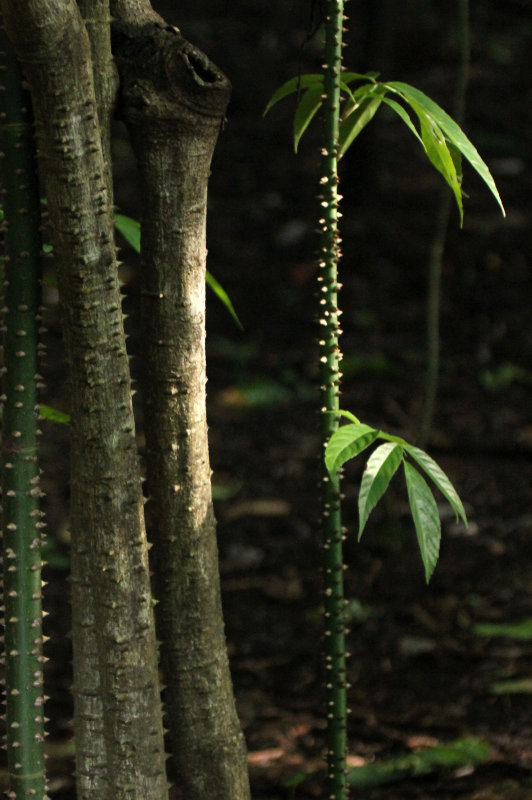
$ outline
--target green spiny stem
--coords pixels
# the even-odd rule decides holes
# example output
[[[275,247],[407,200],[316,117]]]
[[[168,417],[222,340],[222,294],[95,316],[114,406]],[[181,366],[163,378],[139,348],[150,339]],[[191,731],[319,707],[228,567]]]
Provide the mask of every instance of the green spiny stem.
[[[39,509],[39,469],[37,451],[37,330],[40,266],[40,240],[39,235],[40,207],[35,165],[29,98],[22,88],[22,80],[16,57],[3,30],[0,36],[0,134],[2,162],[3,205],[6,223],[6,246],[4,291],[5,315],[3,401],[2,483],[3,491],[3,570],[4,580],[7,748],[10,779],[10,798],[45,797],[43,691],[42,676],[41,541],[41,513]]]
[[[339,392],[339,324],[337,267],[340,256],[338,225],[338,141],[343,13],[343,0],[329,0],[327,8],[324,78],[324,130],[322,186],[323,192],[322,242],[319,267],[320,309],[320,333],[321,435],[324,448],[338,426]],[[340,475],[330,477],[323,466],[322,489],[322,510],[324,549],[324,604],[325,626],[326,692],[328,721],[327,752],[328,775],[327,786],[329,800],[344,800],[346,796],[345,768],[347,703],[346,698],[346,669],[343,578],[342,531],[340,500]]]

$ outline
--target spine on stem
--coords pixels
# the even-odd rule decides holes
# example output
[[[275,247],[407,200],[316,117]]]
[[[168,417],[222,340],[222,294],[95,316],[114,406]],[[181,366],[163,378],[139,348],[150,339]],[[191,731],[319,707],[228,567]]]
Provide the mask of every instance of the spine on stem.
[[[338,229],[338,143],[343,12],[343,0],[329,0],[327,9],[324,78],[324,136],[323,147],[321,243],[319,266],[320,342],[320,429],[324,448],[338,425],[340,371],[338,288],[337,272],[340,255],[340,243]],[[342,537],[343,537],[340,502],[340,474],[331,477],[323,464],[322,483],[322,505],[324,564],[325,663],[326,671],[328,797],[332,800],[346,800],[345,766],[346,752],[346,722],[347,712]]]
[[[41,520],[38,458],[37,453],[37,348],[40,263],[39,213],[40,205],[35,169],[34,149],[29,98],[23,90],[21,75],[15,54],[3,30],[0,35],[0,147],[2,159],[2,204],[5,223],[4,294],[4,341],[2,447],[3,584],[5,615],[6,733],[10,790],[8,796],[16,800],[28,797],[44,798],[46,792],[43,745],[44,737],[41,581]]]

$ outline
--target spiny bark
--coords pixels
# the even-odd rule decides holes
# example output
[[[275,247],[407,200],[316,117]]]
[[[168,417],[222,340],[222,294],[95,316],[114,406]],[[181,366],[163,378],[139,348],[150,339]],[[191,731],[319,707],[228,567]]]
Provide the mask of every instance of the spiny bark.
[[[43,797],[45,793],[44,748],[44,720],[41,585],[41,539],[43,526],[40,509],[39,468],[37,449],[37,347],[40,292],[40,203],[37,180],[29,93],[23,91],[22,78],[16,56],[3,30],[0,36],[0,153],[2,167],[2,205],[6,227],[3,266],[4,331],[2,450],[3,573],[6,706],[6,735],[11,798]]]
[[[338,144],[343,14],[343,0],[328,0],[326,5],[324,87],[324,107],[323,172],[322,176],[323,196],[322,238],[319,267],[320,307],[320,371],[321,433],[323,448],[338,427],[340,372],[338,285],[338,264],[340,257],[338,222]],[[323,538],[325,642],[324,647],[326,675],[327,724],[327,796],[332,800],[345,800],[347,793],[345,774],[347,702],[343,567],[343,535],[341,517],[340,475],[329,476],[323,463],[322,488],[322,516]]]
[[[186,800],[243,800],[249,797],[244,741],[235,709],[222,620],[215,525],[212,502],[205,403],[205,228],[207,185],[212,154],[223,119],[230,92],[229,82],[203,54],[184,40],[176,29],[149,23],[143,26],[117,25],[112,40],[121,80],[121,110],[130,132],[141,173],[143,205],[142,218],[142,309],[145,425],[147,454],[148,517],[157,597],[158,634],[162,642],[162,663],[167,685],[166,698],[175,763]]]
[[[163,800],[167,796],[155,642],[140,483],[130,392],[130,384],[113,237],[112,209],[105,181],[105,166],[100,138],[87,32],[74,0],[2,0],[10,34],[25,65],[33,98],[41,165],[47,197],[64,326],[64,337],[70,372],[71,423],[71,528],[73,553],[73,598],[82,598],[84,585],[91,584],[94,608],[73,613],[73,648],[82,647],[87,629],[98,653],[99,679],[85,672],[79,660],[74,689],[78,712],[76,737],[78,797],[118,800],[135,797]]]
[[[111,204],[113,193],[111,153],[111,118],[114,107],[118,82],[116,70],[112,57],[110,35],[110,0],[77,0],[90,39],[94,86],[98,112],[100,135],[105,167],[105,176]]]

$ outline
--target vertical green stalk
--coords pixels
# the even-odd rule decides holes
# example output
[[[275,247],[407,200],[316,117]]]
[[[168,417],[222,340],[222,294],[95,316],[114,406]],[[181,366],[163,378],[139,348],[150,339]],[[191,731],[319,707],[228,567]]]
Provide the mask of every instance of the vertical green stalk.
[[[425,381],[425,395],[419,427],[418,443],[420,447],[425,447],[431,431],[436,403],[440,366],[440,319],[442,266],[452,201],[452,195],[448,186],[444,185],[441,190],[439,207],[437,214],[434,237],[431,244],[428,262],[428,284],[426,322],[427,366]],[[454,118],[458,124],[462,126],[465,109],[465,98],[469,76],[470,58],[469,0],[458,0],[458,23],[457,27],[460,58],[454,102]]]
[[[6,709],[8,762],[11,798],[45,797],[42,648],[41,571],[41,513],[39,509],[39,469],[37,451],[37,318],[39,299],[40,254],[39,223],[40,204],[36,175],[29,98],[22,88],[22,80],[16,57],[3,30],[0,35],[0,146],[2,161],[2,204],[4,209],[6,254],[4,261],[4,332],[2,477],[3,497],[3,580],[5,615]]]
[[[320,341],[320,397],[321,405],[320,425],[323,448],[338,427],[339,391],[339,323],[337,267],[340,256],[338,225],[338,142],[343,11],[343,0],[328,0],[327,7],[324,77],[324,126],[322,187],[323,191],[323,206],[321,250],[319,263]],[[322,515],[324,558],[324,592],[326,689],[328,728],[327,738],[328,790],[327,794],[330,800],[344,800],[346,796],[345,765],[346,753],[346,722],[347,714],[343,571],[341,510],[340,505],[340,474],[330,477],[323,465],[322,486]]]

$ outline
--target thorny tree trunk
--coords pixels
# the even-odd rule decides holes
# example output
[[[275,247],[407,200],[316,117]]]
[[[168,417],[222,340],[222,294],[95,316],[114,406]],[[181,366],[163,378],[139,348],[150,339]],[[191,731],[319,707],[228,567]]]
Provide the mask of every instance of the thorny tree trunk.
[[[177,29],[151,23],[114,26],[113,43],[121,80],[120,106],[130,132],[140,169],[143,200],[142,231],[142,300],[145,421],[147,456],[148,517],[158,603],[157,615],[173,753],[179,779],[186,800],[243,800],[250,797],[244,743],[235,709],[222,619],[215,524],[212,502],[205,405],[205,227],[207,184],[212,154],[224,116],[230,89],[227,79],[202,53],[185,41]]]
[[[7,27],[25,67],[33,98],[42,174],[46,190],[63,316],[65,342],[70,371],[71,425],[71,527],[73,555],[73,603],[81,602],[85,591],[92,590],[92,601],[87,608],[74,608],[73,638],[82,653],[87,640],[91,657],[98,657],[98,671],[78,658],[75,678],[78,797],[120,800],[135,796],[156,800],[167,798],[157,667],[138,464],[130,392],[130,384],[113,239],[111,200],[105,184],[106,169],[100,139],[87,33],[74,0],[3,0],[2,6]]]

